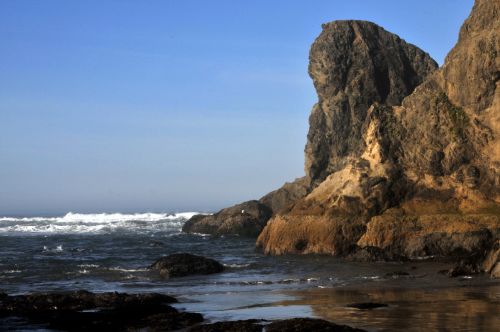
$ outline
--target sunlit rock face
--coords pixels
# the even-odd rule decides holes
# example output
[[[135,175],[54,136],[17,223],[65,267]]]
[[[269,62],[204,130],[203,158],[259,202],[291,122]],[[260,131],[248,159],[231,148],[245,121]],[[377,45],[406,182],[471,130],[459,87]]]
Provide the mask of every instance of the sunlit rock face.
[[[306,149],[305,168],[311,191],[285,212],[276,214],[267,224],[257,241],[257,246],[270,254],[317,252],[344,255],[363,247],[376,247],[392,254],[409,257],[434,255],[441,256],[466,255],[489,251],[500,235],[500,94],[498,89],[500,74],[499,40],[500,24],[500,2],[491,0],[477,0],[469,17],[462,26],[458,42],[448,55],[443,66],[436,70],[435,62],[425,53],[372,23],[355,21],[342,21],[326,24],[311,49],[309,71],[318,94],[318,103],[313,107]]]

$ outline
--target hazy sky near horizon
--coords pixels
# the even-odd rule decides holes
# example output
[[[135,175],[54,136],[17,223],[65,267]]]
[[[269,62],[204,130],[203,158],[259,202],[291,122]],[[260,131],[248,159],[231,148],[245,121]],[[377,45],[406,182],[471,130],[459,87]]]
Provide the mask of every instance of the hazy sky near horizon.
[[[321,23],[341,19],[359,19],[372,21],[425,50],[440,64],[457,39],[459,28],[472,7],[473,0],[373,1],[320,0],[316,1],[217,1],[130,1],[2,0],[0,6],[0,215],[62,214],[68,211],[81,212],[183,211],[187,210],[212,211],[244,200],[256,198],[303,174],[303,153],[308,125],[307,118],[317,96],[307,72],[309,47],[321,30]]]

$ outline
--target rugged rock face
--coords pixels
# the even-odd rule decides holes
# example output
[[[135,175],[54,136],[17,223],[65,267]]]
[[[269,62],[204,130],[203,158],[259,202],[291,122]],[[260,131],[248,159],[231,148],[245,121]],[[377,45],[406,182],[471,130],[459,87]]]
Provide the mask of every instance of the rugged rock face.
[[[150,268],[154,270],[159,270],[161,276],[168,278],[173,277],[179,277],[200,274],[210,274],[222,272],[224,269],[223,265],[212,259],[186,253],[180,253],[162,257],[152,264]]]
[[[461,29],[458,43],[448,55],[444,65],[436,71],[434,62],[423,52],[376,26],[367,22],[343,21],[326,24],[311,50],[309,70],[320,99],[312,109],[306,154],[306,172],[311,181],[312,191],[294,203],[293,207],[271,219],[256,242],[265,252],[273,254],[318,252],[339,255],[351,254],[359,248],[379,248],[389,257],[442,256],[461,256],[487,252],[500,236],[500,94],[498,87],[500,75],[499,39],[500,25],[500,2],[491,0],[476,0],[473,10]]]
[[[359,156],[365,148],[362,138],[362,129],[369,107],[376,102],[387,106],[399,105],[404,97],[408,96],[421,81],[438,67],[435,61],[426,53],[373,23],[364,21],[336,21],[323,25],[323,30],[312,46],[310,52],[309,74],[313,80],[318,96],[318,103],[314,106],[309,120],[310,126],[307,141],[305,159],[305,172],[314,184],[320,183],[330,174],[343,168],[349,156]]]

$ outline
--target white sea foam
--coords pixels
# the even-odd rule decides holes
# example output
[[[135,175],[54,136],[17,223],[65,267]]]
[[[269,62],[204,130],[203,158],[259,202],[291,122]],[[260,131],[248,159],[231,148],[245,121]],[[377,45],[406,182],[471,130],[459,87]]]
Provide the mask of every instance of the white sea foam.
[[[119,267],[112,267],[108,269],[112,271],[129,272],[145,272],[150,270],[146,268],[131,269],[127,269]]]
[[[20,273],[23,271],[19,270],[6,270],[8,271],[3,271],[3,273],[7,274]]]
[[[250,266],[250,264],[222,264],[226,267],[233,268],[244,268]]]
[[[45,252],[49,252],[56,253],[64,251],[63,247],[61,246],[63,245],[58,245],[54,248],[50,248],[47,246],[43,246],[43,251]]]
[[[70,212],[65,215],[60,217],[0,217],[0,234],[19,233],[94,233],[99,234],[117,231],[141,232],[156,231],[180,232],[182,226],[186,220],[199,213],[195,212],[186,212],[173,214],[161,213],[139,213],[133,214],[111,213],[88,214],[74,213]]]
[[[78,265],[78,267],[85,268],[96,268],[100,267],[99,265],[95,264],[82,264]]]

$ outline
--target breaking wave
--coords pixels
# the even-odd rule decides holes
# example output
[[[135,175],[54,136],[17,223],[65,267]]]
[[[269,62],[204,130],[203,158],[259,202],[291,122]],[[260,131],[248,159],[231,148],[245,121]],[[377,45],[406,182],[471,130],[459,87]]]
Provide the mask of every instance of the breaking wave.
[[[0,234],[13,233],[60,233],[64,234],[77,233],[92,233],[101,234],[119,231],[128,232],[152,232],[164,231],[174,233],[179,232],[186,220],[199,213],[195,212],[187,212],[171,214],[163,213],[137,213],[133,214],[111,213],[85,214],[68,212],[65,216],[55,217],[0,217]]]

